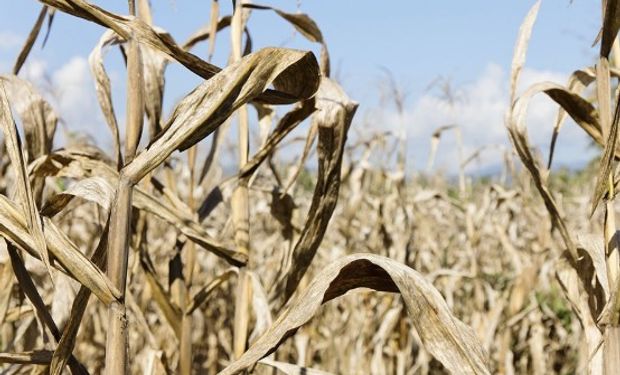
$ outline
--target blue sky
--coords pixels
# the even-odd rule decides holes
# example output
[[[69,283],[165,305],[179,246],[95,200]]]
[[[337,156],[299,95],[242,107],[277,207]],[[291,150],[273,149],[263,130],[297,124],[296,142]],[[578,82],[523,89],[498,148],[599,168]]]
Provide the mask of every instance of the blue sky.
[[[507,79],[514,42],[520,23],[534,1],[455,0],[451,1],[394,1],[390,2],[305,0],[299,1],[264,0],[264,3],[292,12],[299,10],[312,16],[321,28],[330,50],[333,71],[350,95],[361,103],[355,126],[361,134],[398,127],[394,109],[379,99],[386,68],[407,94],[404,122],[408,134],[411,165],[421,170],[425,166],[432,132],[445,123],[458,123],[461,129],[466,154],[483,145],[492,144],[507,148],[507,138],[501,119],[507,100]],[[59,98],[56,104],[70,129],[87,132],[106,147],[105,125],[99,112],[87,63],[88,56],[104,30],[99,26],[62,14],[57,14],[47,46],[43,50],[38,40],[23,74],[39,82],[48,80]],[[544,0],[542,4],[531,42],[523,80],[525,84],[543,80],[555,80],[562,83],[573,70],[592,64],[597,50],[590,47],[598,30],[600,19],[600,5],[596,2],[581,0]],[[40,8],[39,2],[2,0],[3,11],[0,15],[0,73],[8,72]],[[210,1],[167,1],[152,1],[155,24],[167,29],[180,43],[209,20]],[[255,49],[271,45],[317,50],[271,12],[254,11],[249,24]],[[593,151],[586,148],[588,141],[572,123],[561,134],[557,161],[562,164],[580,164],[593,156]],[[167,75],[166,109],[201,81],[178,65],[170,65]],[[554,107],[542,98],[532,109],[530,129],[534,142],[546,148]],[[123,119],[124,73],[119,54],[111,50],[105,64],[111,77],[119,121]],[[448,134],[442,142],[437,167],[449,170],[455,158],[454,136]],[[438,89],[429,87],[439,76],[448,81],[461,101],[450,108]],[[214,62],[222,66],[227,59],[229,34],[224,31],[218,39],[219,47]],[[95,2],[114,12],[125,13],[126,1]],[[489,155],[471,168],[485,168],[500,155],[489,151]],[[230,12],[229,1],[220,1],[222,15]],[[194,52],[202,57],[206,54],[207,46],[201,43]]]

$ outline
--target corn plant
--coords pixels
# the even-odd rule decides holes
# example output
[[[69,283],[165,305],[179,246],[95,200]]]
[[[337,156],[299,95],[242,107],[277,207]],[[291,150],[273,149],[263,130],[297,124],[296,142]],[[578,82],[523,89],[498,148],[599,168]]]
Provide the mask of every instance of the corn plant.
[[[0,360],[8,371],[63,373],[66,366],[71,373],[216,373],[229,374],[248,371],[258,365],[291,373],[319,370],[306,367],[307,352],[301,346],[294,362],[289,350],[275,351],[319,311],[320,306],[358,287],[399,294],[385,300],[390,312],[377,347],[380,351],[397,323],[399,337],[398,372],[408,366],[407,352],[415,348],[420,363],[428,367],[430,355],[444,368],[455,373],[491,373],[486,351],[473,330],[454,315],[440,292],[426,278],[408,266],[407,241],[373,250],[362,247],[341,254],[334,243],[326,241],[345,183],[358,190],[351,198],[361,204],[362,170],[344,163],[348,133],[358,106],[330,76],[329,52],[320,29],[308,15],[241,1],[234,2],[232,15],[220,17],[218,0],[212,1],[210,23],[181,44],[155,24],[148,0],[128,1],[127,15],[116,14],[83,0],[42,0],[42,9],[11,73],[0,77],[0,120],[4,136],[2,171],[5,182],[0,197],[0,232],[10,260],[0,274],[7,287],[2,291],[0,316],[4,330]],[[111,151],[83,142],[75,142],[56,150],[53,146],[59,116],[33,85],[18,76],[43,25],[57,11],[103,26],[102,36],[88,57],[99,104],[114,143]],[[247,22],[252,12],[272,12],[320,49],[320,59],[311,52],[271,46],[252,52]],[[204,80],[175,105],[169,117],[162,114],[166,66],[177,62]],[[111,46],[119,46],[126,60],[126,118],[122,132],[113,106],[111,83],[103,61]],[[225,179],[219,164],[231,121],[238,121],[237,170]],[[291,132],[303,123],[309,125],[302,152],[294,163],[278,162],[278,152]],[[398,177],[381,181],[390,197],[403,203],[395,212],[408,218],[404,155],[400,156]],[[224,68],[209,62],[217,45],[216,36],[229,29],[232,55]],[[297,187],[313,152],[318,163],[310,193]],[[197,44],[208,40],[208,56],[204,59],[190,52]],[[371,365],[378,369],[389,368],[378,351]],[[63,295],[70,294],[63,314],[54,316]],[[318,363],[338,372],[346,370],[325,360]],[[250,139],[254,125],[260,129],[260,140]],[[258,119],[251,122],[248,107],[255,107]],[[20,290],[30,307],[24,307],[16,290]],[[268,218],[256,214],[267,204]],[[357,214],[347,205],[347,215]],[[199,169],[200,155],[207,155]],[[297,333],[300,341],[309,334]]]

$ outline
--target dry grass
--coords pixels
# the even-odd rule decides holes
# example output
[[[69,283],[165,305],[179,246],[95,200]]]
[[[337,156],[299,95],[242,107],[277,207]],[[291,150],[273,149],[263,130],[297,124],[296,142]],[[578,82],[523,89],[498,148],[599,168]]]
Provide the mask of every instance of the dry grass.
[[[358,106],[329,75],[329,52],[318,25],[308,16],[239,1],[232,16],[219,17],[219,1],[212,1],[210,23],[181,45],[152,22],[148,0],[128,1],[128,16],[113,14],[82,0],[42,0],[43,8],[11,74],[0,75],[0,120],[4,137],[0,166],[0,286],[0,368],[5,374],[40,373],[233,374],[243,372],[301,374],[553,373],[613,374],[620,366],[619,262],[614,206],[619,108],[612,82],[618,73],[617,1],[605,1],[600,56],[597,67],[577,70],[567,85],[538,83],[517,97],[516,89],[539,4],[532,7],[518,35],[513,65],[511,104],[505,120],[515,151],[525,168],[515,168],[512,154],[507,152],[501,178],[495,182],[467,179],[462,169],[470,159],[462,161],[457,185],[437,174],[406,174],[406,138],[383,134],[346,142]],[[31,84],[17,76],[47,17],[59,10],[107,28],[89,58],[101,109],[115,144],[110,153],[82,141],[60,149],[52,148],[59,116]],[[568,115],[604,148],[599,166],[557,179],[542,162],[529,144],[524,119],[531,96],[543,92],[561,106],[551,146]],[[246,23],[252,12],[273,11],[311,42],[320,44],[320,59],[310,52],[278,48],[249,51]],[[110,82],[103,64],[108,47],[120,44],[127,58],[127,119],[122,133],[112,103]],[[162,114],[165,68],[177,62],[205,80],[178,103],[168,118]],[[220,165],[231,121],[238,121],[238,171],[226,177]],[[281,163],[279,155],[294,129],[308,119],[308,133],[295,163]],[[223,69],[208,62],[217,46],[215,35],[230,35],[231,59]],[[459,131],[458,126],[441,127],[433,136],[430,171],[444,130]],[[197,43],[209,41],[207,60],[189,52]],[[581,96],[590,84],[596,84],[596,97],[590,101]],[[383,163],[381,156],[396,151],[395,165]],[[393,99],[402,114],[403,99],[394,86]],[[248,106],[254,106],[259,119],[249,119]],[[310,158],[316,158],[316,172],[305,167]],[[250,138],[256,125],[260,139]],[[291,104],[284,113],[278,105]]]

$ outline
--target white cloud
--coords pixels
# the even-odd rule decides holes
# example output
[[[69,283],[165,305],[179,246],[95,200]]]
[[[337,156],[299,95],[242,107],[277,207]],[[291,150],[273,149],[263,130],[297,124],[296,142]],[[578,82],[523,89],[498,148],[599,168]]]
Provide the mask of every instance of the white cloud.
[[[428,92],[415,100],[406,112],[404,117],[409,143],[409,156],[415,168],[420,169],[425,167],[428,159],[431,135],[438,127],[449,124],[457,124],[460,128],[465,158],[481,146],[499,146],[490,148],[470,167],[470,171],[501,165],[502,155],[498,150],[511,148],[504,122],[504,117],[509,97],[509,78],[507,72],[496,64],[490,64],[476,80],[459,88],[455,93],[456,100],[451,103],[449,99],[437,92]],[[533,99],[528,112],[527,121],[531,143],[539,147],[546,159],[554,119],[558,108],[552,101],[542,94]],[[590,139],[573,123],[567,123],[560,134],[554,159],[557,164],[572,165],[584,163],[592,157],[592,152],[586,149]],[[446,132],[442,137],[435,163],[437,168],[450,172],[456,172],[458,164],[458,152],[456,138],[453,132]],[[555,72],[524,69],[520,81],[519,92],[535,83],[543,81],[551,81],[564,84],[567,78],[566,74]],[[384,124],[398,124],[396,115],[389,115]]]
[[[88,123],[94,120],[93,112],[96,108],[95,94],[86,59],[82,57],[73,57],[69,62],[53,73],[52,80],[56,93],[60,111],[64,118],[70,125],[74,125],[79,128],[88,128]]]
[[[20,72],[21,76],[39,86],[45,84],[47,79],[46,77],[47,65],[46,61],[42,60],[38,58],[31,58],[26,61]]]
[[[97,100],[93,79],[91,75],[87,59],[81,56],[74,56],[66,64],[55,70],[50,70],[46,61],[35,57],[28,59],[20,74],[24,78],[30,81],[38,87],[41,93],[55,109],[62,122],[63,126],[58,128],[55,147],[63,145],[65,140],[63,129],[92,137],[100,147],[107,148],[111,143]]]
[[[19,46],[23,43],[24,39],[23,37],[11,31],[4,30],[0,32],[0,50],[8,50]]]
[[[72,57],[64,66],[52,73],[51,80],[53,85],[59,113],[70,131],[92,136],[101,147],[108,147],[110,139],[98,104],[94,83],[87,59],[81,56]]]
[[[504,116],[508,101],[509,81],[508,72],[497,64],[489,64],[477,78],[455,90],[457,100],[452,103],[436,89],[417,98],[406,109],[403,120],[407,130],[410,166],[420,170],[426,167],[429,155],[431,135],[438,127],[449,124],[459,124],[464,148],[464,157],[468,156],[481,146],[492,146],[475,162],[468,167],[470,172],[500,165],[502,161],[502,151],[511,149],[504,123]],[[102,148],[111,148],[110,136],[98,105],[92,77],[86,57],[76,56],[58,69],[48,74],[48,66],[44,60],[33,58],[29,59],[23,70],[23,76],[34,82],[57,110],[68,130],[90,134]],[[532,101],[527,119],[530,141],[538,147],[546,159],[557,105],[543,95],[539,95]],[[593,156],[593,151],[588,149],[589,139],[575,124],[569,121],[562,130],[556,150],[555,165],[581,165]],[[442,136],[434,167],[451,173],[456,172],[459,160],[455,132],[447,132]],[[371,132],[373,127],[382,130],[390,129],[400,132],[398,116],[385,110],[366,113],[365,126],[357,128],[361,134]],[[525,68],[522,74],[519,92],[536,82],[547,81],[565,83],[567,75],[559,72],[534,70]],[[113,87],[123,82],[116,83],[113,76]]]

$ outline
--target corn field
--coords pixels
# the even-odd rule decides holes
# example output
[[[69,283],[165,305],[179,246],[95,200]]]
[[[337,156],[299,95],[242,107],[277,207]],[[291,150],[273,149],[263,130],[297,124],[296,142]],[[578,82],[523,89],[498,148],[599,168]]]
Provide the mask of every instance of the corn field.
[[[541,1],[534,3],[515,38],[509,93],[504,127],[513,147],[504,153],[501,174],[488,180],[466,175],[460,162],[458,180],[440,173],[416,171],[407,166],[407,138],[391,132],[353,135],[358,104],[330,74],[329,47],[312,15],[236,0],[231,15],[221,14],[219,0],[213,0],[204,26],[182,44],[158,25],[148,0],[128,0],[126,14],[116,14],[84,0],[40,0],[41,11],[10,72],[0,72],[0,287],[0,373],[5,374],[444,374],[620,374],[620,249],[615,220],[620,148],[617,144],[620,115],[620,1],[603,0],[597,59],[592,67],[577,67],[567,82],[539,82],[519,93],[517,89]],[[20,75],[35,42],[54,29],[54,14],[61,12],[101,26],[101,38],[89,53],[89,62],[99,107],[114,144],[109,150],[78,137],[58,146],[58,124],[63,118],[37,86]],[[554,149],[571,145],[555,141],[569,116],[600,149],[600,156],[584,169],[566,176],[551,172]],[[253,50],[247,21],[257,12],[270,12],[318,49],[319,53],[280,47]],[[558,105],[549,155],[543,155],[529,142],[527,124],[528,104],[539,93]],[[171,64],[179,64],[203,81],[177,102],[169,114],[164,113],[165,73]],[[126,69],[125,119],[117,118],[105,61],[111,49],[120,49]],[[226,47],[231,51],[226,67],[210,63],[215,50]],[[449,125],[434,132],[429,167],[438,151],[442,131],[459,130]],[[402,99],[395,89],[392,99],[402,111]],[[223,167],[234,154],[235,168]],[[296,155],[283,157],[294,144]],[[199,45],[208,53],[191,52]]]

